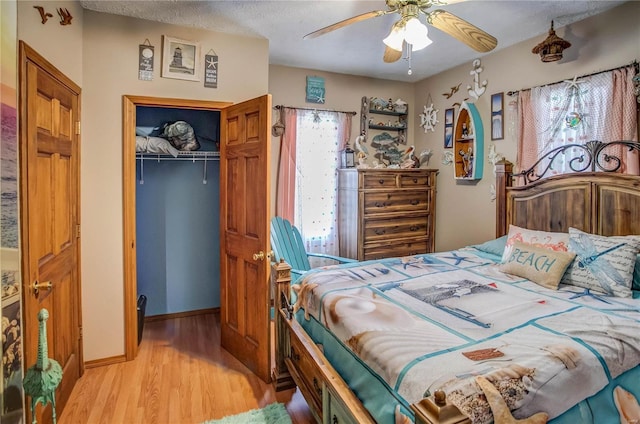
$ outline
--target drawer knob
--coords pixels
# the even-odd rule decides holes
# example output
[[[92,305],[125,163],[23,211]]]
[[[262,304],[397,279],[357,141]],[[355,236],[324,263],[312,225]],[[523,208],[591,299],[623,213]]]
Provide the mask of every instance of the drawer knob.
[[[380,179],[378,180],[379,184],[382,184],[380,185],[384,184],[384,179]]]
[[[386,232],[386,230],[382,229],[376,229],[375,232],[377,235],[384,235]]]
[[[417,205],[421,202],[418,201],[420,200],[414,199],[410,201],[410,204],[413,205]]]
[[[417,178],[413,178],[413,182],[416,183],[418,182]]]
[[[418,230],[419,228],[419,226],[414,226],[416,225],[410,227],[410,231],[412,231],[413,232]]]
[[[389,204],[386,202],[376,202],[375,205],[376,207],[381,208],[387,207]]]
[[[292,346],[291,351],[291,358],[296,362],[300,360],[300,355],[297,353],[296,352]]]

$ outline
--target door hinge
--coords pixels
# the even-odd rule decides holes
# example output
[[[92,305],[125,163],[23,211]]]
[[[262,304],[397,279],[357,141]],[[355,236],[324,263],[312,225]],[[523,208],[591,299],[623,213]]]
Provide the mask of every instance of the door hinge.
[[[78,224],[76,224],[76,238],[80,238],[81,231],[80,229],[80,225]]]
[[[81,125],[80,121],[76,121],[75,126],[75,133],[76,135],[80,135],[81,131]]]

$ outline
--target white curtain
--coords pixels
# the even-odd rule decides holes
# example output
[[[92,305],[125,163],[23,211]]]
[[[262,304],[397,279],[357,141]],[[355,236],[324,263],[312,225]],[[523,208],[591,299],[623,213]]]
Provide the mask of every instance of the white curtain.
[[[295,213],[294,223],[299,229],[304,239],[307,251],[335,255],[339,254],[336,207],[337,203],[337,171],[340,153],[344,148],[350,137],[350,133],[352,116],[348,113],[304,110],[299,109],[297,121],[296,152]]]

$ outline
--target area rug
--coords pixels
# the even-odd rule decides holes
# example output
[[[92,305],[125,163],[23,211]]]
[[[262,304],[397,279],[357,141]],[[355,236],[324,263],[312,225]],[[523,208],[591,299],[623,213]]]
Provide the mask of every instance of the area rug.
[[[235,415],[225,417],[221,419],[207,421],[201,424],[291,424],[292,422],[286,410],[285,406],[281,403],[273,403],[263,408],[257,409]]]

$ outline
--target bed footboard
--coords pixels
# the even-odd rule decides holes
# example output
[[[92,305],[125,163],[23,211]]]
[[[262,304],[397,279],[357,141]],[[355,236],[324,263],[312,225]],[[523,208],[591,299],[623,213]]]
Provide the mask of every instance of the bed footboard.
[[[376,424],[375,420],[325,357],[320,346],[316,345],[302,327],[293,317],[292,307],[290,303],[291,267],[284,261],[272,265],[271,279],[276,306],[275,321],[275,366],[273,370],[272,377],[276,392],[297,386],[304,397],[311,411],[318,423]],[[422,400],[411,406],[418,424],[463,424],[471,422],[456,407],[446,401],[443,393],[436,391],[436,395]]]

